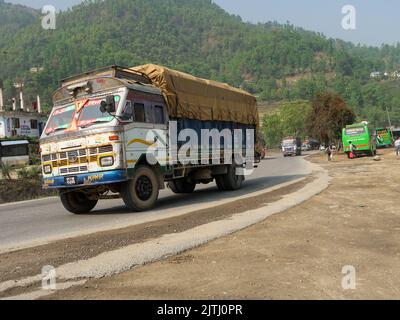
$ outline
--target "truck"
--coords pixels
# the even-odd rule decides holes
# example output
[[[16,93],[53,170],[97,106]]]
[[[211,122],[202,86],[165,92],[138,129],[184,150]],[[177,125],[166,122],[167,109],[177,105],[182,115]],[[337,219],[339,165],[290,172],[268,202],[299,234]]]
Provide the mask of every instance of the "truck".
[[[282,152],[284,156],[284,157],[291,156],[301,156],[302,154],[302,142],[301,138],[297,137],[293,137],[291,136],[283,139],[282,144]]]
[[[131,211],[145,211],[154,207],[159,196],[159,191],[167,186],[176,194],[189,194],[194,192],[197,184],[208,184],[215,181],[220,191],[231,191],[240,189],[248,172],[252,172],[259,160],[256,156],[257,136],[259,132],[259,120],[256,98],[249,93],[222,83],[204,79],[154,64],[128,68],[112,66],[91,71],[62,80],[61,87],[53,95],[54,106],[40,140],[44,188],[58,190],[61,202],[65,209],[74,214],[86,214],[92,211],[100,200],[121,198]]]
[[[378,128],[375,130],[376,136],[377,149],[378,148],[387,148],[392,146],[392,134],[390,129],[386,128]]]
[[[375,131],[369,127],[368,123],[358,123],[356,124],[349,125],[343,128],[342,136],[342,140],[345,153],[350,157],[351,150],[350,146],[351,142],[355,148],[352,153],[356,156],[363,155],[372,156],[376,155],[377,146],[376,142]]]

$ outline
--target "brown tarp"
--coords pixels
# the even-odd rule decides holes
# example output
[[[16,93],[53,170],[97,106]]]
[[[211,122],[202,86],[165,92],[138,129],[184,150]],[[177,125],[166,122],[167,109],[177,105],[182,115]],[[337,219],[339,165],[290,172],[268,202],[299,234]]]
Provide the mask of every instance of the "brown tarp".
[[[259,126],[259,118],[256,98],[248,93],[225,84],[214,81],[198,78],[188,74],[153,64],[149,64],[130,68],[133,70],[145,74],[153,82],[151,83],[161,89],[168,105],[170,117],[175,118],[183,118],[207,121],[213,120],[224,121],[229,121],[244,124]]]

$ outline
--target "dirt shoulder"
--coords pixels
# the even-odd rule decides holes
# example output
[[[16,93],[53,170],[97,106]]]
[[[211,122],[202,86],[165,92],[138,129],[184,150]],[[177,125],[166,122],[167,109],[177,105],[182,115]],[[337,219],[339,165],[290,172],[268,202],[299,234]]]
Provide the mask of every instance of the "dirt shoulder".
[[[400,163],[392,150],[385,150],[379,163],[369,158],[349,160],[342,156],[336,157],[334,162],[328,164],[321,154],[310,159],[325,167],[333,178],[331,185],[326,191],[301,205],[274,216],[264,222],[180,255],[126,272],[119,275],[98,280],[90,280],[83,286],[61,291],[50,297],[56,299],[337,299],[400,299],[400,212],[398,208],[400,173],[397,169]],[[342,268],[347,265],[356,267],[356,290],[342,290]]]
[[[298,182],[255,196],[242,200],[238,200],[211,208],[194,211],[185,215],[110,231],[101,232],[59,241],[36,247],[0,254],[0,282],[20,279],[24,277],[40,274],[42,266],[49,265],[56,267],[73,261],[89,259],[103,253],[137,243],[157,238],[165,234],[179,233],[207,223],[224,219],[251,209],[256,209],[279,200],[286,195],[302,188],[315,179],[311,176]]]

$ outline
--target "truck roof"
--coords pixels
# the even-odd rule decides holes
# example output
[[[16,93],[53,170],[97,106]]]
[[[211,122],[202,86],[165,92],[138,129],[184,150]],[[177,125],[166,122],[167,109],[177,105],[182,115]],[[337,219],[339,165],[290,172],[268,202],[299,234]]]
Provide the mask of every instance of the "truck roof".
[[[111,78],[115,78],[127,80],[131,80],[145,84],[151,84],[151,80],[145,75],[139,72],[130,69],[115,65],[105,67],[96,69],[83,73],[72,76],[61,80],[61,86],[63,87],[67,86],[87,80],[95,78],[107,77]]]

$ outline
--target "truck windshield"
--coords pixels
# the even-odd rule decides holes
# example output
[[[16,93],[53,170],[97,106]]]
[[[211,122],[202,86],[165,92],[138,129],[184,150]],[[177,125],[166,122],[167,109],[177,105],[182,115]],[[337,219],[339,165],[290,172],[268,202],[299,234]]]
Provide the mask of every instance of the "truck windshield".
[[[100,110],[101,99],[98,100],[90,100],[85,106],[80,113],[79,119],[78,122],[78,127],[85,127],[99,123],[106,123],[111,121],[115,118],[108,113],[102,113]],[[117,100],[116,102],[116,108],[117,106]],[[115,99],[118,100],[119,102],[119,99]]]
[[[102,113],[100,110],[100,106],[102,99],[92,99],[87,101],[83,108],[76,113],[76,108],[75,104],[68,106],[59,108],[54,111],[49,120],[45,132],[48,135],[53,134],[58,131],[64,131],[72,127],[77,127],[84,128],[100,123],[107,123],[113,120],[115,118],[107,113]],[[120,100],[120,96],[115,96],[115,103],[117,109]],[[72,125],[74,121],[77,125]]]
[[[68,128],[72,121],[73,117],[75,113],[75,105],[70,105],[72,106],[68,106],[57,109],[54,111],[49,120],[45,133],[48,135],[61,130],[65,130]]]
[[[284,147],[291,147],[295,145],[295,142],[293,141],[284,141],[283,144]]]

